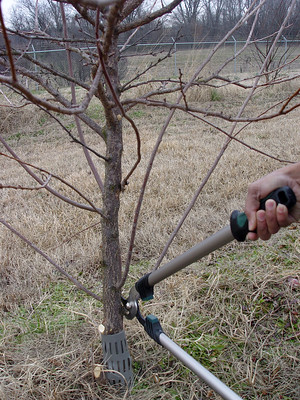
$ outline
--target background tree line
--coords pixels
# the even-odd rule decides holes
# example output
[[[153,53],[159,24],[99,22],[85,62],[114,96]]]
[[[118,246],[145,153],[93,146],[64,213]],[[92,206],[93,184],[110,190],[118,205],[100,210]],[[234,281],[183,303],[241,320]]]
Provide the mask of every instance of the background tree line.
[[[173,13],[141,26],[136,29],[139,24],[155,6],[155,2],[139,2],[140,4],[133,12],[126,17],[126,25],[132,28],[120,33],[118,40],[120,45],[126,44],[134,30],[134,39],[131,43],[131,47],[143,43],[182,42],[217,41],[227,32],[234,27],[243,14],[251,5],[251,0],[184,0],[178,6]],[[67,62],[63,47],[56,38],[62,37],[63,25],[60,10],[60,3],[49,0],[42,0],[37,3],[33,0],[19,0],[10,17],[10,38],[15,48],[25,49],[29,56],[29,64],[32,57],[38,57],[39,62],[55,65],[57,69],[67,72]],[[66,5],[66,17],[73,46],[76,50],[71,53],[75,68],[74,74],[82,81],[90,78],[89,62],[79,63],[84,56],[79,49],[91,46],[88,38],[92,33],[90,24],[79,13],[73,12],[77,5]],[[291,0],[275,0],[262,5],[256,26],[253,39],[262,39],[267,40],[267,49],[271,46],[274,34],[279,28],[291,4]],[[288,39],[299,39],[300,19],[300,2],[297,3],[283,36]],[[235,38],[242,40],[247,37],[253,21],[249,21],[235,32]],[[127,67],[127,57],[131,54],[129,49],[120,60],[121,69],[121,75],[126,73]],[[37,33],[43,32],[49,39],[41,41],[40,37],[32,35],[32,26]],[[63,53],[34,53],[44,50],[61,50]],[[0,47],[3,47],[3,39],[0,32]],[[26,67],[26,55],[22,61]],[[94,12],[89,9],[90,19]],[[28,39],[30,35],[30,44],[28,48]],[[260,57],[260,49],[257,56]]]
[[[183,0],[171,16],[165,16],[154,22],[140,27],[135,36],[135,42],[141,42],[156,43],[160,41],[171,41],[176,37],[181,41],[192,41],[217,40],[234,26],[251,4],[251,0]],[[10,25],[13,31],[30,31],[34,25],[37,30],[46,32],[50,36],[59,36],[62,32],[62,22],[58,3],[47,0],[38,1],[38,14],[36,10],[36,2],[32,0],[19,0],[13,11],[10,21]],[[263,5],[255,28],[255,38],[266,38],[277,30],[281,25],[286,13],[290,6],[292,0],[274,0]],[[69,6],[65,9],[72,38],[81,38],[83,33],[88,34],[90,27],[78,14],[74,14],[74,8]],[[289,39],[299,39],[300,21],[300,2],[297,2],[289,22],[289,26],[285,30],[285,37]],[[140,6],[135,9],[133,13],[128,16],[126,22],[132,24],[133,30],[138,20],[144,17],[154,7],[149,3],[141,2]],[[251,21],[234,33],[238,38],[245,39],[253,22]],[[119,36],[120,44],[124,44],[132,32],[127,30]],[[41,49],[41,44],[37,43],[37,48]]]

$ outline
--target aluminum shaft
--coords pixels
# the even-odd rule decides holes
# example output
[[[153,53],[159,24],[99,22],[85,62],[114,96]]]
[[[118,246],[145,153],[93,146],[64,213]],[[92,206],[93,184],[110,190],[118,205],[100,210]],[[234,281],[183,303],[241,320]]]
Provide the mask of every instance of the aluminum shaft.
[[[234,238],[232,234],[230,226],[226,226],[226,227],[217,232],[213,235],[201,242],[196,245],[184,253],[180,255],[166,264],[157,270],[152,272],[148,277],[148,282],[151,287],[158,283],[182,269],[193,263],[232,241]]]
[[[192,357],[188,354],[179,346],[163,333],[161,333],[159,337],[160,344],[168,350],[187,367],[192,371],[209,386],[225,400],[241,400],[243,399],[239,396],[228,387],[198,362]]]

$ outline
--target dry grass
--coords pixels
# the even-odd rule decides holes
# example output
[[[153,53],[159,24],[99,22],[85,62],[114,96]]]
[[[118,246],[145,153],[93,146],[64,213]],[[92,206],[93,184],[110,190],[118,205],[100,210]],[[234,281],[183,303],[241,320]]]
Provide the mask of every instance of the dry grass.
[[[249,45],[243,50],[245,43],[238,43],[236,49],[237,56],[234,63],[233,57],[235,53],[233,41],[221,47],[215,54],[212,61],[208,67],[208,71],[212,72],[216,65],[220,66],[227,62],[227,64],[224,69],[225,74],[233,74],[240,76],[243,74],[247,74],[255,75],[258,71],[261,65],[260,58],[255,44]],[[160,63],[159,72],[159,78],[177,77],[179,68],[186,76],[192,74],[196,70],[192,67],[202,64],[216,45],[216,43],[206,43],[205,45],[193,46],[188,46],[183,44],[177,43],[175,54],[172,50],[172,56],[165,59]],[[148,46],[144,48],[136,47],[136,53],[131,47],[128,53],[129,55],[127,69],[127,75],[131,78],[140,72],[147,69],[151,64],[155,64],[159,58],[163,58],[170,49],[170,45],[163,45],[159,47],[155,46]],[[294,45],[290,43],[286,55],[287,62],[292,61],[298,53],[298,45],[295,41]],[[278,51],[273,61],[273,65],[277,66],[282,62],[285,49],[283,45]],[[299,60],[295,60],[292,64],[285,69],[289,74],[294,73],[299,69]],[[260,50],[264,55],[266,51],[266,44],[261,44]],[[147,79],[151,75],[152,70],[148,71]]]
[[[143,305],[142,313],[158,315],[167,334],[244,398],[273,400],[277,399],[294,400],[299,399],[299,325],[297,321],[299,310],[299,258],[300,252],[299,231],[298,227],[284,231],[267,243],[230,245],[156,287],[155,301]],[[117,393],[114,389],[94,380],[92,373],[94,364],[101,364],[101,353],[97,327],[101,320],[101,309],[97,303],[83,295],[66,283],[38,256],[1,226],[0,231],[0,313],[0,398],[7,400],[19,398],[23,400],[44,399],[62,400],[93,399],[213,399],[219,398],[175,360],[148,338],[135,321],[125,323],[136,379],[132,393]],[[178,112],[173,119],[155,162],[140,220],[133,262],[124,294],[138,278],[150,270],[194,192],[221,148],[225,139],[220,133]],[[0,214],[95,292],[101,292],[100,268],[101,256],[99,225],[83,230],[100,221],[95,215],[75,209],[40,191],[29,192],[1,190]],[[243,207],[247,184],[281,164],[233,142],[225,154],[212,178],[206,186],[195,207],[168,253],[167,258],[172,258],[225,225],[232,210]],[[33,110],[6,112],[2,119],[2,129],[10,143],[21,157],[65,178],[101,207],[101,199],[79,147],[70,141],[47,117]],[[143,158],[140,166],[123,195],[120,216],[121,242],[125,258],[135,204],[148,160],[166,112],[141,107],[132,114],[141,130]],[[300,121],[299,110],[284,118],[253,125],[243,131],[240,138],[255,147],[281,158],[296,161],[299,156],[300,140],[298,128]],[[4,183],[34,185],[15,163],[0,157],[1,179]],[[210,102],[211,107],[237,107],[239,93],[229,87],[215,103],[205,94],[192,93],[194,101]],[[135,136],[125,123],[124,174],[128,171],[135,157]],[[276,95],[276,91],[263,98],[258,98],[251,105],[253,111],[258,110]],[[100,152],[104,149],[98,138],[87,132],[88,141]],[[89,111],[101,120],[101,111],[94,104]],[[101,171],[102,161],[95,160]]]

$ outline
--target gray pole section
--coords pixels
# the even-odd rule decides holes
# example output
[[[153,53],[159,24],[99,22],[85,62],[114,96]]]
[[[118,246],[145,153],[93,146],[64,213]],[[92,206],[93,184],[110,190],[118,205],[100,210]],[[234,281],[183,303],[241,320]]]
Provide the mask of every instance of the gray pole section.
[[[283,38],[285,43],[284,59],[284,63],[286,66],[287,58],[287,48],[288,42],[285,36],[282,35]]]
[[[234,73],[236,73],[236,63],[237,65],[236,60],[237,46],[237,42],[234,36],[232,34],[232,37],[234,41]]]
[[[196,245],[184,253],[180,255],[163,266],[157,270],[153,271],[148,277],[148,282],[150,286],[153,286],[159,282],[170,276],[189,265],[193,263],[230,242],[234,239],[229,225],[208,238],[201,242]]]
[[[167,336],[162,332],[159,337],[160,344],[168,350],[178,359],[186,366],[192,371],[208,385],[225,400],[241,400],[243,399],[239,396],[228,387],[187,353]]]
[[[174,73],[176,77],[177,74],[177,48],[175,39],[172,37],[173,42],[174,46]]]

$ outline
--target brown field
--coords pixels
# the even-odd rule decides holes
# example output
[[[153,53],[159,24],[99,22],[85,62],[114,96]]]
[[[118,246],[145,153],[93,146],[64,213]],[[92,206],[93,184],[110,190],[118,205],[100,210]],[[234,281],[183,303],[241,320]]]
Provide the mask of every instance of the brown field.
[[[151,63],[155,64],[159,58],[163,58],[168,51],[171,51],[171,56],[164,59],[155,73],[156,77],[162,78],[177,77],[179,68],[185,75],[189,70],[194,71],[194,66],[202,63],[216,44],[216,42],[207,42],[191,44],[186,44],[179,41],[176,45],[176,49],[169,44],[155,44],[141,45],[125,50],[124,55],[129,55],[126,79],[134,77],[136,73],[148,67]],[[222,46],[214,56],[213,65],[221,65],[226,62],[223,72],[240,78],[242,74],[248,75],[249,74],[254,75],[260,70],[261,60],[258,56],[257,48],[259,48],[262,55],[266,53],[267,43],[261,43],[256,45],[252,44],[242,51],[245,44],[244,41],[237,42],[235,47],[234,42],[231,38]],[[278,45],[272,59],[272,68],[276,68],[284,62],[287,64],[283,71],[290,75],[298,72],[300,67],[300,61],[297,57],[299,52],[299,41],[289,42],[286,48],[284,41]],[[153,69],[150,69],[148,74],[152,74]],[[232,61],[227,62],[228,58]]]
[[[158,315],[167,334],[245,399],[299,400],[299,284],[300,250],[299,229],[297,225],[283,230],[267,242],[238,244],[233,243],[158,285],[154,301],[143,305],[143,313]],[[80,399],[161,399],[190,400],[219,398],[176,360],[146,336],[135,320],[125,324],[136,379],[133,391],[120,393],[93,378],[93,367],[101,363],[101,344],[97,328],[101,321],[101,305],[78,291],[56,273],[49,264],[5,228],[0,226],[0,399],[6,400],[21,399],[75,400]],[[151,269],[191,198],[226,140],[221,133],[178,111],[168,129],[155,162],[139,224],[133,262],[124,295],[136,280]],[[248,184],[282,164],[278,161],[258,153],[253,147],[285,161],[298,161],[300,145],[300,114],[298,109],[284,117],[251,125],[238,136],[253,149],[232,141],[168,253],[167,258],[172,258],[226,225],[232,210],[243,208]],[[2,189],[0,206],[1,216],[96,293],[101,292],[101,242],[99,220],[94,214],[73,208],[50,196],[42,190],[29,191]],[[65,179],[77,187],[97,205],[101,207],[101,197],[79,147],[46,115],[34,109],[12,110],[1,108],[1,131],[19,157]],[[130,112],[141,131],[143,160],[122,197],[120,232],[124,258],[127,250],[133,214],[147,162],[168,111],[140,107]],[[33,183],[13,161],[0,157],[1,183],[33,187]],[[239,90],[228,87],[219,90],[213,106],[235,110],[241,97]],[[135,135],[124,123],[124,176],[135,159]],[[249,113],[256,113],[280,95],[274,87],[262,96],[255,96],[249,107]],[[210,91],[191,90],[189,101],[213,104]],[[98,138],[86,131],[88,142],[101,153],[104,149]],[[102,112],[96,102],[89,109],[90,115],[101,120]],[[300,83],[295,81],[286,84],[285,90],[296,90]],[[74,194],[53,181],[54,185],[75,198]],[[65,117],[66,123],[74,129],[72,120]],[[103,162],[94,160],[101,171]]]

